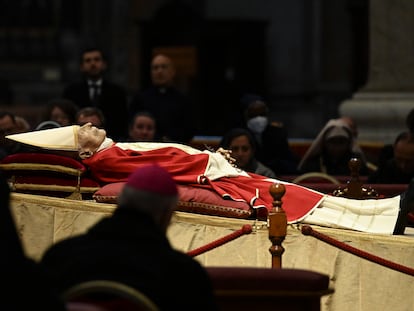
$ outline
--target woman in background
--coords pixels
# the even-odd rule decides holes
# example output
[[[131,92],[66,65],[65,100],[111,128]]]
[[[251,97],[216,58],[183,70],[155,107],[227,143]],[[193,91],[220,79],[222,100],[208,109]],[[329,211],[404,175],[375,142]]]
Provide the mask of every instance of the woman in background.
[[[143,112],[137,112],[130,123],[129,130],[129,141],[156,141],[156,121],[154,117],[151,113],[142,111]]]
[[[367,175],[369,172],[366,163],[365,158],[356,142],[352,131],[344,121],[339,119],[332,119],[326,124],[312,143],[299,164],[298,169],[300,173],[313,172],[320,172],[331,175],[350,175],[350,169],[348,165],[351,158],[359,158],[361,161],[360,175]]]
[[[235,159],[235,165],[240,168],[248,172],[254,173],[272,178],[276,178],[275,173],[268,167],[256,159],[255,155],[256,151],[256,146],[255,141],[252,135],[248,130],[241,128],[234,128],[227,132],[224,136],[221,142],[220,146],[223,148],[231,151],[231,157]]]
[[[41,121],[54,121],[60,124],[60,126],[66,126],[76,124],[76,116],[79,108],[75,103],[70,100],[60,98],[56,98],[49,101],[47,104],[43,120]]]

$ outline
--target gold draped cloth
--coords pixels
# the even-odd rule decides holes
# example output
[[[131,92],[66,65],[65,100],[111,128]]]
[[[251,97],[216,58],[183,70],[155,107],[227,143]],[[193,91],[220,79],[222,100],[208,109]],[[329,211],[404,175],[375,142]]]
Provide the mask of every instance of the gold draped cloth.
[[[295,268],[308,269],[329,275],[334,293],[321,298],[321,309],[338,311],[357,310],[365,311],[378,310],[414,310],[414,278],[363,259],[322,242],[313,237],[303,235],[297,227],[290,226],[283,245],[285,249],[281,265],[286,268]],[[245,224],[252,224],[253,232],[196,257],[204,266],[271,267],[271,256],[269,250],[271,243],[268,238],[267,223],[263,221],[245,220],[176,212],[168,232],[172,246],[185,252],[192,250],[238,230]],[[112,204],[97,203],[92,201],[82,201],[25,194],[11,193],[11,207],[22,242],[27,255],[38,261],[46,249],[57,241],[86,231],[103,217],[110,216],[116,207]],[[347,230],[314,227],[314,229],[355,247],[405,266],[414,267],[414,236],[407,234],[403,236],[395,236],[363,233]]]

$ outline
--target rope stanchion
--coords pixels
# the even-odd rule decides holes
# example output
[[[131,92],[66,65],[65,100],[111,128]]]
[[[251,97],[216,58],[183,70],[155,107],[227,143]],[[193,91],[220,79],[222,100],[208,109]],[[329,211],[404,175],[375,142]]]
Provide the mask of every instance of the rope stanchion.
[[[243,225],[241,229],[237,230],[230,234],[211,242],[203,246],[187,252],[188,256],[194,257],[213,249],[218,247],[239,237],[246,234],[250,234],[252,231],[252,226],[248,224],[244,225]]]
[[[324,242],[362,258],[391,269],[400,272],[404,273],[408,275],[414,276],[414,269],[399,264],[369,253],[356,248],[326,235],[316,231],[307,225],[303,225],[301,229],[302,234],[312,236]]]

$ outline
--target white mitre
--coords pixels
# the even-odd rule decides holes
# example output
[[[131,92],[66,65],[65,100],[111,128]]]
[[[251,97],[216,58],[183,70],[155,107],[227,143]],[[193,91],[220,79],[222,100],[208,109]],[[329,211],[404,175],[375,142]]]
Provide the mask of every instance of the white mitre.
[[[77,134],[80,127],[79,125],[72,125],[68,126],[55,128],[35,131],[16,134],[8,135],[5,137],[7,138],[21,143],[46,149],[68,151],[78,151],[78,136]]]

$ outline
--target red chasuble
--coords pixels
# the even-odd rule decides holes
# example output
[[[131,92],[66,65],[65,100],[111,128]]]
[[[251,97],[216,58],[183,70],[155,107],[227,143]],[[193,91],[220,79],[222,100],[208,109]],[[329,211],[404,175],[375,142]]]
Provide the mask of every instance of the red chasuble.
[[[240,201],[246,201],[254,208],[262,207],[271,208],[273,199],[269,192],[270,185],[277,181],[260,175],[252,174],[248,176],[224,177],[212,180],[206,176],[210,163],[208,153],[189,154],[179,148],[169,147],[155,149],[147,151],[125,150],[115,146],[96,152],[92,157],[82,160],[90,169],[92,176],[103,185],[114,182],[126,181],[128,176],[139,167],[156,163],[167,170],[178,184],[185,184],[204,187],[209,187],[225,198]],[[283,207],[286,213],[288,222],[295,222],[301,220],[320,204],[323,198],[323,194],[301,186],[280,181],[286,186],[286,192],[283,198]]]

